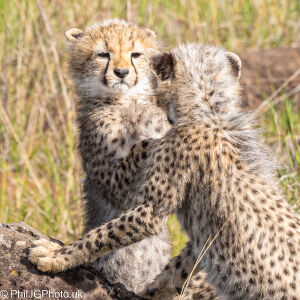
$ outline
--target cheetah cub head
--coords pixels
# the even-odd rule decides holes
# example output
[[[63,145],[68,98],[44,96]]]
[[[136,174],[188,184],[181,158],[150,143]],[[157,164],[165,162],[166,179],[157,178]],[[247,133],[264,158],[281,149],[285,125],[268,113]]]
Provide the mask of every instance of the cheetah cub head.
[[[81,96],[93,97],[109,95],[112,93],[123,93],[131,90],[133,94],[144,94],[151,91],[156,79],[144,57],[144,53],[145,49],[150,48],[158,49],[159,43],[155,33],[147,28],[142,28],[119,19],[111,19],[88,27],[83,31],[76,28],[71,28],[65,32],[66,39],[70,42],[69,47],[70,58],[69,63],[71,73],[76,85],[77,91]]]
[[[237,55],[231,52],[227,52],[223,49],[218,47],[191,43],[189,44],[181,45],[169,53],[161,53],[152,49],[146,49],[145,57],[160,80],[160,84],[156,90],[158,105],[164,107],[168,112],[169,118],[176,124],[185,118],[185,121],[200,121],[204,119],[217,121],[228,116],[232,116],[234,112],[239,110],[240,104],[240,86],[239,81],[241,70],[241,60]]]

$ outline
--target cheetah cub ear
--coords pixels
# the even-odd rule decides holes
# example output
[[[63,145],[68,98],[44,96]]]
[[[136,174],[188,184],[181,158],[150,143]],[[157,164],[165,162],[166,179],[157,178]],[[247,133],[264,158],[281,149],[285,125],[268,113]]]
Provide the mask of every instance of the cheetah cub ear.
[[[166,80],[170,78],[174,78],[174,59],[171,53],[162,53],[152,48],[149,48],[145,50],[144,54],[145,58],[149,63],[152,68],[156,74],[162,81]]]
[[[231,66],[233,75],[239,80],[241,73],[241,60],[238,55],[232,52],[226,52],[227,57],[229,61],[230,65]]]
[[[80,40],[83,36],[83,31],[79,29],[75,28],[72,28],[70,29],[65,32],[65,36],[68,41],[74,43],[72,42],[76,42]]]

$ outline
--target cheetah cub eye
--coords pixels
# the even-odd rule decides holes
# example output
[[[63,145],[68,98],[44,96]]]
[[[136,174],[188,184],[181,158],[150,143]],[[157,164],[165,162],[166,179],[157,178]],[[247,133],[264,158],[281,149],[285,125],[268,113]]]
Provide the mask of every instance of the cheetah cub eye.
[[[103,53],[98,53],[97,56],[101,58],[110,58],[110,54],[108,53],[107,53],[101,52]]]
[[[137,58],[138,58],[143,54],[138,52],[133,52],[132,54],[131,52],[131,57],[136,59]]]

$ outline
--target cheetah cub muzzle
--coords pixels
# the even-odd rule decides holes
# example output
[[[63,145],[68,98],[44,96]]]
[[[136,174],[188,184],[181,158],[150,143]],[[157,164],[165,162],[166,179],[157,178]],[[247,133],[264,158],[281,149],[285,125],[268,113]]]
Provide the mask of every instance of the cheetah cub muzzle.
[[[146,51],[146,57],[161,80],[156,92],[158,102],[167,112],[174,126],[164,137],[151,143],[142,178],[142,183],[136,191],[126,197],[125,203],[134,203],[133,208],[106,224],[92,230],[81,240],[56,250],[46,243],[31,249],[30,258],[40,269],[55,271],[59,268],[67,269],[96,258],[115,249],[121,248],[161,232],[171,214],[176,212],[183,228],[188,232],[190,240],[179,256],[172,259],[162,272],[149,287],[149,294],[153,295],[157,289],[172,288],[179,291],[190,274],[191,278],[182,293],[181,299],[299,299],[300,289],[299,263],[300,259],[300,218],[283,197],[274,174],[274,164],[255,129],[252,115],[241,110],[239,77],[241,69],[241,62],[237,55],[216,47],[197,44],[180,45],[173,52],[161,54],[151,50]],[[194,270],[195,262],[201,252],[202,258]],[[209,241],[213,241],[207,250],[202,252]],[[59,266],[66,257],[69,261]]]

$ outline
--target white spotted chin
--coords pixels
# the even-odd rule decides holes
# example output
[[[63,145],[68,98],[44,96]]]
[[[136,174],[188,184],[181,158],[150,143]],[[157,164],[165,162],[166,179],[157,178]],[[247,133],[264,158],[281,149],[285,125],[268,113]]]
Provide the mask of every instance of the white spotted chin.
[[[114,90],[122,92],[126,92],[130,87],[127,83],[123,82],[119,82],[114,84],[113,83],[112,87]]]

